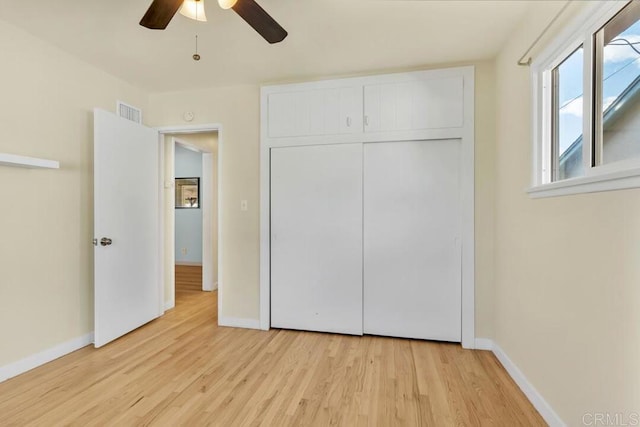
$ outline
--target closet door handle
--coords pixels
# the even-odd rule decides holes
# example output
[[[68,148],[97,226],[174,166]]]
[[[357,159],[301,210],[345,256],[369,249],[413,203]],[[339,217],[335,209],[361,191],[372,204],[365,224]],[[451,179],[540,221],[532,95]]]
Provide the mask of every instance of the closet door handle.
[[[346,125],[347,127],[351,127],[352,123],[352,121],[351,117],[347,117],[346,120]]]
[[[369,117],[370,116],[366,115],[364,117],[364,122],[365,126],[369,126]]]

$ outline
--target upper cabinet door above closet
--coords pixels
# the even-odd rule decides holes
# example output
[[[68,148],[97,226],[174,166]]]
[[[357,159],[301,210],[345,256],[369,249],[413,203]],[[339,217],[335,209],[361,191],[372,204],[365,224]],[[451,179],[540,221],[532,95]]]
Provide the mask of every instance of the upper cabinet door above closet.
[[[361,133],[363,129],[362,102],[362,86],[350,86],[348,87],[312,89],[302,89],[297,91],[274,93],[268,94],[268,137],[273,138],[331,135],[357,133]]]
[[[431,129],[450,128],[460,128],[464,125],[463,103],[464,99],[463,90],[463,77],[448,77],[444,78],[434,78],[412,79],[404,81],[365,85],[364,90],[364,132],[378,132]]]

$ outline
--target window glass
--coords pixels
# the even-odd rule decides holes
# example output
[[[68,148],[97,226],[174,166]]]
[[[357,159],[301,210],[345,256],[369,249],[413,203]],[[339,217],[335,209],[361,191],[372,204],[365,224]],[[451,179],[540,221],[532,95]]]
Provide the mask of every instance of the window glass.
[[[553,109],[554,113],[553,122],[553,145],[552,150],[553,180],[560,180],[584,175],[584,166],[582,161],[583,131],[583,47],[581,46],[563,61],[559,66],[554,69],[552,74],[553,84]]]
[[[596,131],[596,151],[601,157],[597,163],[604,164],[640,156],[640,2],[631,2],[599,31],[595,36],[596,54],[596,102],[599,108],[595,109],[597,127]]]

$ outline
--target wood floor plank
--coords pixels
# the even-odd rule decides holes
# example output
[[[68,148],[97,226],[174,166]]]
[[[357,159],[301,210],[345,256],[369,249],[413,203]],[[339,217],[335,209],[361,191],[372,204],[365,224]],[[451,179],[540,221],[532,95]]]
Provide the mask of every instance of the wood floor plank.
[[[460,345],[368,336],[360,337],[282,330],[260,331],[217,327],[217,293],[185,291],[176,293],[176,308],[158,319],[100,349],[85,348],[0,384],[0,426],[7,426],[180,426],[291,426],[295,425],[382,426],[543,426],[543,420],[490,352],[463,350]]]
[[[175,283],[176,293],[185,292],[202,292],[202,266],[184,265],[175,265]]]

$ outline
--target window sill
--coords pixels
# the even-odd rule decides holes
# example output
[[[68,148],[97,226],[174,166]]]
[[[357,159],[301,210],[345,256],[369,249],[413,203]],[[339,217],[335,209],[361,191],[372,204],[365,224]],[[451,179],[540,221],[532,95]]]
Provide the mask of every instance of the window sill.
[[[640,168],[635,168],[622,171],[611,172],[576,178],[535,186],[526,191],[530,198],[544,198],[578,194],[600,192],[636,188],[640,188]]]

